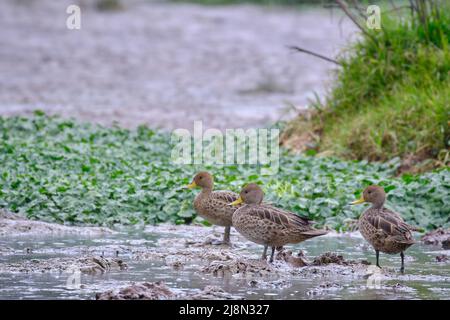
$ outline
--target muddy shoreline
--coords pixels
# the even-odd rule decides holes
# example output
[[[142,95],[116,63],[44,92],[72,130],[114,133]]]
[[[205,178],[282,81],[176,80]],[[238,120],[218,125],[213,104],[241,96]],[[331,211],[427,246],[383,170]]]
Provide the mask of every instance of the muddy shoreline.
[[[20,229],[16,237],[12,234],[0,236],[0,280],[28,275],[34,277],[47,274],[52,277],[65,279],[75,272],[95,283],[84,283],[79,288],[88,299],[242,299],[252,292],[282,292],[295,289],[295,281],[310,283],[302,292],[306,298],[334,296],[349,290],[349,283],[364,283],[375,273],[384,280],[383,289],[394,294],[417,294],[413,286],[403,283],[412,279],[416,281],[428,281],[435,277],[418,274],[401,275],[395,267],[384,267],[380,270],[371,264],[373,253],[366,249],[358,233],[328,235],[322,240],[331,243],[350,240],[361,243],[362,255],[354,256],[334,250],[328,245],[320,246],[319,250],[305,252],[289,246],[276,254],[276,260],[271,264],[258,258],[262,248],[247,241],[233,230],[232,235],[232,247],[210,244],[221,237],[221,228],[211,227],[161,224],[157,226],[148,226],[140,231],[124,233],[121,229],[105,234],[91,234],[79,230],[86,227],[67,227],[78,231],[66,233],[65,228],[58,236],[59,225],[55,225],[53,231],[46,234],[31,233],[28,237],[35,244],[30,251],[4,246],[5,240],[20,239],[24,245],[28,245],[27,238]],[[189,273],[201,279],[213,279],[217,282],[223,281],[239,284],[247,288],[247,294],[215,284],[209,285],[202,280],[195,288],[184,288],[172,280]],[[450,265],[445,259],[449,251],[440,252],[443,259],[432,262],[437,268],[449,269]],[[102,277],[124,277],[126,281],[102,283]],[[85,239],[89,242],[64,245],[64,237],[71,239]],[[0,220],[0,232],[5,220],[18,220],[16,216],[4,215]],[[437,280],[450,283],[450,278],[440,275]],[[418,259],[407,256],[407,263]],[[50,239],[48,243],[38,241],[46,237]],[[133,278],[126,282],[128,275]]]

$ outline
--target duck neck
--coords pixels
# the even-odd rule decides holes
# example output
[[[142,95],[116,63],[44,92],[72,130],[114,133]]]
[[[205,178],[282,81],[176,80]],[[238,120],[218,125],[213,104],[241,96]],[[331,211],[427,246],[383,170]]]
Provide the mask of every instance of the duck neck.
[[[212,187],[203,187],[201,191],[201,194],[204,195],[209,195],[212,191]]]
[[[384,205],[384,199],[383,201],[379,201],[372,203],[372,207],[370,208],[375,209],[382,209]]]

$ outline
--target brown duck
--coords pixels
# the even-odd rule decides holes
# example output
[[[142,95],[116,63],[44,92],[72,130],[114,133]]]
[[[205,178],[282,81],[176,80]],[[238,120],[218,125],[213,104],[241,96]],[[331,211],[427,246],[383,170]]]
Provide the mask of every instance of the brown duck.
[[[194,208],[198,214],[212,224],[225,227],[224,237],[222,242],[215,242],[214,244],[230,244],[230,231],[232,224],[232,216],[237,208],[229,206],[229,203],[238,199],[238,194],[230,191],[213,191],[214,184],[212,175],[207,172],[198,172],[195,176],[191,184],[187,187],[191,189],[197,187],[202,188],[201,192],[197,195],[194,201]]]
[[[358,204],[368,202],[373,205],[363,213],[359,219],[359,229],[362,236],[374,247],[376,254],[376,265],[381,268],[379,262],[379,252],[390,254],[396,254],[400,253],[401,259],[401,267],[400,271],[404,273],[404,251],[411,246],[415,242],[410,231],[418,231],[418,228],[411,226],[404,222],[403,218],[397,213],[384,207],[386,196],[384,189],[379,186],[373,185],[365,189],[361,198],[350,204]]]
[[[270,262],[273,262],[274,252],[276,247],[284,246],[289,243],[295,244],[317,236],[324,235],[328,231],[315,229],[311,226],[313,222],[307,218],[299,216],[293,213],[279,209],[268,204],[262,203],[264,194],[260,187],[255,184],[250,184],[243,188],[238,199],[230,205],[238,205],[244,202],[244,205],[236,210],[233,216],[232,222],[235,229],[247,239],[258,244],[264,245],[264,250],[261,259],[266,260],[267,248],[270,246],[272,250],[271,253]]]

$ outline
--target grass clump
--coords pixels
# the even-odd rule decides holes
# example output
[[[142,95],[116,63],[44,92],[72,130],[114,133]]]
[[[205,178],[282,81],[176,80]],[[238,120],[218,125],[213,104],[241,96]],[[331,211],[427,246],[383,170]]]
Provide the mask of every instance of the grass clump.
[[[368,163],[364,161],[344,161],[331,158],[320,158],[288,154],[284,150],[280,157],[280,170],[276,176],[261,176],[257,167],[249,165],[206,166],[176,165],[171,162],[172,149],[170,136],[144,127],[132,131],[116,127],[108,128],[51,117],[38,113],[32,118],[0,118],[0,206],[34,219],[71,224],[115,225],[150,224],[168,221],[175,223],[188,223],[196,219],[192,204],[195,193],[185,188],[197,171],[208,170],[214,175],[217,189],[229,189],[238,192],[246,182],[259,183],[264,189],[267,200],[283,208],[310,217],[322,225],[345,231],[350,220],[358,217],[364,207],[348,206],[368,184],[381,184],[389,193],[389,205],[399,211],[411,223],[430,229],[440,226],[450,226],[450,170],[442,170],[421,175],[405,175],[400,178],[392,178],[400,162],[395,159],[387,163]]]
[[[309,133],[316,138],[319,151],[350,159],[363,159],[383,161],[396,157],[421,161],[428,158],[440,161],[441,166],[446,164],[441,159],[448,159],[450,134],[448,127],[448,118],[450,110],[450,11],[448,5],[428,1],[421,10],[414,10],[412,15],[405,14],[400,18],[382,12],[381,30],[367,30],[365,34],[337,59],[342,64],[337,73],[337,78],[332,90],[324,103],[316,102],[314,106],[316,110],[310,122],[301,117],[288,126],[288,136],[303,135]]]

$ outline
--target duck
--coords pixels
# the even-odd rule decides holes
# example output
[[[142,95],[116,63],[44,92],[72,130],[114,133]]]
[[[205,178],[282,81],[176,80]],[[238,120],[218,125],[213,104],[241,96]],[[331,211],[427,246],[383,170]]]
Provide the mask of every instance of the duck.
[[[201,192],[195,197],[193,204],[197,214],[212,224],[225,227],[224,233],[222,241],[214,241],[213,244],[220,244],[231,245],[230,234],[232,223],[232,217],[237,208],[229,206],[228,204],[238,199],[238,194],[234,192],[225,190],[213,191],[214,185],[214,180],[212,175],[204,170],[196,174],[191,182],[187,187],[190,189],[197,188],[201,188]]]
[[[267,261],[267,250],[270,245],[271,248],[271,255],[268,262],[273,263],[275,249],[283,246],[287,244],[296,244],[317,236],[325,235],[329,231],[312,228],[314,222],[307,218],[278,208],[270,204],[263,203],[264,193],[257,184],[252,183],[245,186],[241,191],[238,199],[229,204],[233,206],[242,205],[234,213],[232,219],[233,227],[243,236],[247,239],[255,243],[263,245],[264,249],[261,258],[262,260]]]
[[[405,268],[404,266],[405,250],[415,243],[412,235],[412,231],[420,231],[420,228],[415,227],[408,224],[404,221],[400,214],[396,212],[384,207],[386,199],[386,193],[383,188],[377,185],[372,185],[365,188],[360,199],[351,202],[351,205],[361,204],[366,202],[371,203],[371,207],[364,211],[358,221],[358,228],[365,240],[371,244],[375,251],[376,257],[376,266],[381,268],[379,261],[379,253],[394,254],[400,254],[401,260],[401,265],[400,272],[404,273]]]

